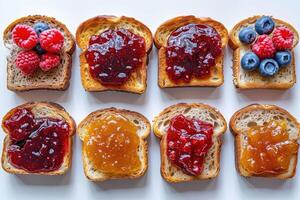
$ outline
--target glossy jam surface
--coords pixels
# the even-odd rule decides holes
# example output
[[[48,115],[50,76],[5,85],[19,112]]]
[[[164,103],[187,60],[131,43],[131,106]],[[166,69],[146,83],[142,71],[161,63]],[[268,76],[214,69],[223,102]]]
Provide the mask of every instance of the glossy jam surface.
[[[271,121],[262,126],[254,126],[249,129],[248,134],[248,141],[243,150],[241,161],[241,165],[248,171],[257,174],[278,174],[287,171],[289,166],[291,157],[297,152],[298,148],[298,144],[295,142],[289,140],[289,136],[286,129],[287,125],[285,121]]]
[[[20,109],[17,109],[8,119],[4,121],[4,126],[8,129],[11,141],[8,147],[8,154],[10,163],[14,166],[30,172],[47,172],[56,170],[60,168],[63,162],[64,156],[69,147],[69,126],[65,121],[57,119],[47,118],[35,118],[31,110],[24,108]]]
[[[146,54],[146,49],[145,42],[144,38],[129,31],[125,29],[110,29],[103,32],[99,35],[95,35],[90,38],[89,45],[88,49],[85,55],[87,61],[89,65],[90,73],[94,79],[99,81],[103,84],[110,85],[122,85],[129,79],[131,75],[134,70],[142,65],[143,58]]]
[[[169,160],[174,164],[183,170],[183,172],[189,175],[193,175],[197,176],[202,172],[204,159],[208,151],[212,145],[213,125],[196,119],[189,119],[182,115],[178,115],[171,119],[170,125],[167,131],[167,155]]]
[[[221,54],[222,50],[221,44],[222,46],[221,38],[217,31],[212,27],[207,25],[193,24],[188,24],[175,30],[169,37],[166,50],[166,62],[167,66],[166,70],[169,77],[172,81],[177,82],[179,81],[190,82],[191,78],[194,77],[200,79],[210,77],[211,67],[215,65],[215,59]]]
[[[101,120],[94,121],[89,125],[88,130],[89,134],[84,138],[84,147],[86,152],[89,159],[93,163],[94,167],[102,172],[122,175],[123,174],[133,173],[138,171],[141,167],[141,163],[138,155],[139,141],[139,137],[137,134],[137,126],[127,119],[117,115],[110,115]]]

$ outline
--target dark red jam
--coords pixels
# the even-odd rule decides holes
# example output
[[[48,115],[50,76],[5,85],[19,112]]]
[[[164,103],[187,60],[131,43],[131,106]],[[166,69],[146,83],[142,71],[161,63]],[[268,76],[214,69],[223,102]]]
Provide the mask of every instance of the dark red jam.
[[[144,38],[133,33],[125,29],[119,29],[115,30],[111,29],[104,32],[99,35],[95,35],[90,38],[89,45],[88,49],[85,55],[87,61],[89,65],[90,73],[94,79],[99,81],[103,84],[110,85],[121,85],[125,82],[130,78],[131,74],[134,70],[142,65],[142,60],[146,53],[146,49],[145,42]]]
[[[215,65],[215,59],[220,55],[222,51],[221,42],[221,38],[217,31],[212,27],[207,25],[193,24],[189,24],[175,30],[169,37],[166,49],[166,62],[167,66],[166,70],[169,77],[172,81],[176,82],[180,81],[189,82],[193,76],[199,79],[209,77],[211,69],[211,67]]]
[[[175,165],[182,169],[185,174],[197,176],[203,171],[203,165],[205,157],[208,151],[212,145],[213,125],[212,124],[195,119],[189,119],[182,115],[179,115],[171,119],[170,125],[167,131],[167,155],[169,160]]]
[[[35,118],[32,112],[28,109],[22,108],[24,109],[18,109],[4,122],[4,126],[8,129],[10,137],[10,143],[8,147],[8,154],[10,163],[14,166],[29,172],[37,173],[38,172],[47,172],[56,170],[60,168],[63,162],[64,156],[69,147],[69,126],[65,121],[57,119],[47,118]]]

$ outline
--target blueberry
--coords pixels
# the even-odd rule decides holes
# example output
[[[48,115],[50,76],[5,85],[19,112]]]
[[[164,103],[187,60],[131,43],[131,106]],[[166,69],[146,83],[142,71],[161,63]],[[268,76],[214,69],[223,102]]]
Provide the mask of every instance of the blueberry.
[[[40,43],[38,43],[34,48],[35,51],[40,55],[44,54],[46,51],[43,49],[42,48],[40,45]]]
[[[268,16],[263,16],[257,20],[255,24],[255,29],[257,33],[261,35],[264,34],[270,34],[273,30],[275,26],[275,24],[272,18]]]
[[[275,56],[275,60],[276,60],[280,67],[289,65],[291,62],[292,56],[290,52],[291,51],[278,51],[280,52],[276,52]]]
[[[50,29],[50,26],[49,28],[48,24],[40,22],[39,22],[37,23],[33,26],[33,27],[35,31],[38,35],[44,31]]]
[[[267,77],[275,75],[278,71],[279,70],[279,66],[277,62],[273,59],[264,59],[266,60],[262,60],[259,67],[259,71],[262,76]]]
[[[247,44],[251,44],[256,38],[256,34],[257,35],[255,31],[254,32],[253,28],[247,27],[248,28],[243,28],[239,33],[239,40],[243,43]]]
[[[241,65],[244,70],[249,70],[251,71],[257,69],[260,63],[260,61],[258,57],[255,53],[251,52],[246,53],[242,58],[241,61]]]

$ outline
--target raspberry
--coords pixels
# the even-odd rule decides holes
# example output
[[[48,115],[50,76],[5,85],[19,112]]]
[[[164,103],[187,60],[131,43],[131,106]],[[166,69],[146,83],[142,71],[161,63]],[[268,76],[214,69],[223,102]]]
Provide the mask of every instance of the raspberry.
[[[62,33],[58,30],[56,29],[49,29],[45,31],[43,31],[40,35],[40,44],[43,49],[50,52],[55,53],[59,52],[63,46],[64,42],[64,37]]]
[[[19,53],[18,54],[15,61],[17,67],[21,70],[24,75],[32,75],[38,67],[39,65],[40,60],[38,55],[35,51],[29,50],[31,51],[22,51]]]
[[[20,48],[28,50],[34,48],[38,41],[38,37],[36,33],[33,28],[27,25],[16,25],[13,30],[12,32],[12,36],[13,40]]]
[[[252,50],[260,59],[269,58],[273,57],[276,50],[273,43],[271,38],[267,35],[260,35],[252,46]]]
[[[294,35],[292,31],[286,27],[279,27],[277,28],[276,28],[273,34],[273,38],[272,38],[274,45],[277,50],[289,50],[291,49],[293,45]]]
[[[52,53],[46,53],[41,56],[41,61],[39,65],[42,70],[44,71],[48,71],[56,67],[60,64],[60,56]]]

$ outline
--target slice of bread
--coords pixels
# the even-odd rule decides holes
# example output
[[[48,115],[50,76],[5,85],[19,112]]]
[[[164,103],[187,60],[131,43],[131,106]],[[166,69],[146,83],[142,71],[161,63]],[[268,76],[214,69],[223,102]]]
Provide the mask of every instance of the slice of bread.
[[[110,173],[110,174],[102,172],[94,168],[93,164],[88,158],[87,153],[83,148],[82,155],[84,172],[87,178],[92,181],[103,181],[111,179],[131,179],[141,177],[146,172],[148,165],[148,152],[147,137],[149,136],[151,127],[149,121],[142,115],[136,112],[125,110],[123,109],[109,108],[106,109],[98,110],[89,114],[78,126],[78,133],[80,138],[84,143],[84,139],[89,133],[87,129],[89,124],[97,120],[103,120],[106,116],[116,115],[124,118],[128,120],[132,123],[136,125],[138,129],[137,135],[139,136],[140,142],[138,150],[137,148],[137,153],[139,157],[141,162],[141,166],[140,170],[136,173],[129,173],[125,175],[115,174]]]
[[[146,90],[147,82],[147,72],[148,56],[151,51],[153,42],[151,30],[147,26],[133,18],[125,17],[126,16],[119,17],[102,15],[89,19],[81,24],[78,28],[76,34],[76,40],[78,45],[82,50],[80,57],[80,63],[81,79],[83,87],[87,91],[105,91],[112,90],[135,93],[141,94]],[[90,38],[94,35],[98,35],[107,30],[112,29],[117,29],[119,28],[126,29],[144,38],[146,45],[146,54],[143,59],[142,58],[143,62],[142,66],[135,70],[131,75],[130,79],[126,81],[123,85],[119,86],[112,86],[104,85],[99,82],[92,77],[89,71],[89,66],[86,60],[85,56],[85,52],[87,51]]]
[[[29,16],[18,19],[13,22],[4,30],[3,37],[4,45],[9,49],[10,53],[7,59],[7,86],[9,90],[16,91],[22,91],[40,89],[63,90],[67,89],[69,85],[71,75],[72,59],[72,54],[75,48],[75,41],[72,35],[65,25],[53,18],[45,16],[37,15],[32,15],[34,16]],[[15,26],[19,24],[23,24],[31,26],[38,22],[43,22],[48,24],[51,28],[55,28],[61,31],[64,35],[65,41],[63,48],[60,54],[61,60],[61,64],[54,69],[48,72],[44,72],[38,68],[34,75],[30,76],[23,75],[20,70],[16,67],[15,62],[16,56],[22,50],[13,41],[12,36],[12,32]]]
[[[240,42],[238,35],[241,29],[245,27],[254,27],[256,20],[263,16],[254,16],[241,21],[236,24],[231,31],[229,37],[229,45],[233,51],[233,82],[236,87],[242,89],[257,89],[261,88],[268,89],[287,89],[292,87],[296,83],[296,79],[295,62],[294,50],[292,50],[292,60],[290,65],[282,68],[280,68],[279,72],[272,77],[265,77],[261,76],[257,70],[253,71],[248,71],[244,70],[241,66],[241,59],[245,53],[251,50],[250,45],[246,45]],[[285,26],[294,32],[294,41],[293,48],[298,44],[299,38],[298,32],[296,30],[293,26],[281,20],[272,17],[277,26]]]
[[[175,83],[171,80],[170,80],[168,75],[166,71],[167,66],[166,61],[166,49],[169,36],[177,29],[183,26],[190,24],[202,24],[210,26],[216,29],[221,37],[222,43],[222,48],[226,47],[228,40],[228,34],[227,30],[224,25],[210,18],[198,18],[194,16],[181,16],[169,20],[164,23],[158,27],[154,36],[154,40],[155,46],[159,49],[158,54],[158,83],[159,87],[164,88],[178,87],[189,86],[193,87],[198,86],[210,86],[214,87],[222,85],[224,81],[223,69],[223,65],[224,51],[222,53],[216,60],[216,65],[211,68],[211,74],[208,78],[200,79],[196,78],[192,78],[189,83],[181,82]]]
[[[264,105],[254,104],[243,108],[238,111],[231,117],[230,124],[230,129],[235,139],[235,153],[236,167],[241,176],[248,177],[254,176],[269,177],[281,179],[285,179],[293,177],[295,175],[298,155],[298,151],[291,159],[288,171],[284,173],[276,175],[268,174],[257,174],[250,172],[243,168],[240,162],[243,151],[243,146],[247,144],[247,132],[251,126],[256,125],[262,125],[267,122],[271,120],[286,120],[287,124],[287,129],[289,136],[289,140],[290,140],[296,143],[300,136],[300,125],[296,119],[287,111],[281,108],[274,105]]]
[[[212,107],[208,105],[204,104],[199,104],[195,103],[191,104],[180,103],[169,107],[165,109],[154,119],[153,126],[153,130],[155,135],[160,138],[161,158],[161,174],[164,179],[169,182],[185,182],[194,180],[207,179],[215,178],[219,174],[220,166],[220,156],[222,141],[222,136],[225,132],[227,128],[226,122],[224,118],[219,111]],[[204,168],[202,172],[199,176],[193,176],[185,174],[181,169],[171,163],[168,158],[166,150],[167,146],[166,141],[166,135],[171,119],[180,114],[181,114],[187,117],[199,119],[205,122],[211,123],[214,127],[214,131],[212,139],[213,143],[206,156],[204,162]]]
[[[2,167],[6,172],[14,174],[28,174],[49,175],[61,175],[66,173],[71,166],[72,152],[72,141],[73,141],[72,137],[76,131],[76,126],[74,121],[70,115],[66,112],[64,108],[59,105],[55,103],[45,102],[33,102],[29,103],[26,103],[12,109],[3,117],[2,122],[2,127],[5,133],[7,134],[5,138],[3,144],[2,155],[1,164],[2,162]],[[44,117],[50,117],[56,119],[61,119],[67,122],[70,127],[69,148],[65,154],[63,163],[59,169],[54,171],[46,172],[34,173],[30,173],[22,169],[17,168],[10,163],[9,158],[7,152],[9,143],[10,145],[10,141],[9,131],[5,128],[4,123],[9,116],[14,113],[16,109],[20,109],[21,108],[25,108],[30,109],[34,116],[39,118]]]

